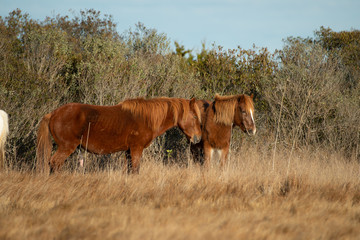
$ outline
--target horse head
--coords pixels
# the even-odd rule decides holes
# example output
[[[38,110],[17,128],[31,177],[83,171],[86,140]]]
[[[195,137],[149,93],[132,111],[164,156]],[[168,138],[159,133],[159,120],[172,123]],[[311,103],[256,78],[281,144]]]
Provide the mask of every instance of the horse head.
[[[256,131],[256,127],[254,119],[254,113],[253,94],[250,96],[243,94],[245,95],[239,95],[237,99],[237,102],[235,110],[234,123],[240,127],[244,132],[250,135],[255,135]]]
[[[189,101],[189,111],[185,111],[182,113],[186,115],[179,119],[178,125],[179,127],[190,141],[195,144],[201,141],[201,114],[196,102],[195,98],[194,98]]]

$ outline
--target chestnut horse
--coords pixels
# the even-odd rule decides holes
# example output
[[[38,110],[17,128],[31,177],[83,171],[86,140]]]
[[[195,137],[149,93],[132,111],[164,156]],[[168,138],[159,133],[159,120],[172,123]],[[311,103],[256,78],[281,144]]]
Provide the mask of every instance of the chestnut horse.
[[[8,124],[8,116],[6,112],[2,110],[0,110],[0,169],[3,169],[5,166],[5,144],[7,136],[9,131]]]
[[[228,155],[230,144],[232,125],[239,126],[241,130],[250,135],[254,135],[256,132],[256,128],[254,120],[254,112],[253,95],[250,96],[242,94],[244,95],[224,96],[216,95],[214,100],[207,108],[202,128],[202,138],[201,143],[204,150],[204,163],[205,167],[209,166],[214,150],[220,151],[220,163],[222,167],[225,165]]]
[[[76,148],[80,145],[85,149],[90,152],[98,154],[108,154],[120,151],[126,151],[130,158],[128,164],[128,172],[139,172],[140,160],[144,148],[148,147],[154,138],[162,134],[167,130],[173,127],[178,126],[184,133],[191,142],[196,143],[200,141],[201,137],[201,117],[199,109],[195,103],[195,99],[188,100],[179,98],[157,98],[146,100],[142,98],[128,99],[114,106],[100,106],[76,103],[69,103],[58,108],[51,113],[44,116],[40,123],[37,139],[37,169],[40,171],[48,170],[49,162],[51,171],[58,171],[64,162]],[[53,137],[58,147],[56,152],[50,159],[52,146],[50,135]]]

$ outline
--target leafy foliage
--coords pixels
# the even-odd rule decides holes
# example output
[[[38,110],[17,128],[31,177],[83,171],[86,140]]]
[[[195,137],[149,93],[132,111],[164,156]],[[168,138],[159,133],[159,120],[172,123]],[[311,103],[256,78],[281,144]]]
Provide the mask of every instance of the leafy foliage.
[[[360,93],[359,89],[360,69],[359,61],[360,51],[360,35],[358,30],[337,32],[323,28],[315,32],[315,38],[288,38],[282,50],[271,53],[265,48],[254,47],[248,50],[239,48],[226,50],[219,46],[214,45],[207,49],[204,43],[201,52],[195,53],[176,42],[173,51],[166,35],[139,23],[122,34],[118,33],[111,16],[102,14],[94,9],[81,11],[76,17],[62,16],[48,17],[43,21],[34,20],[17,9],[4,18],[0,17],[0,107],[10,114],[10,135],[8,145],[9,164],[20,168],[24,162],[29,167],[36,157],[34,153],[37,125],[43,115],[61,105],[72,101],[104,105],[115,104],[127,98],[165,96],[172,97],[197,98],[211,100],[216,93],[226,95],[243,93],[254,94],[257,113],[257,124],[261,136],[255,140],[259,143],[273,141],[273,136],[279,134],[281,142],[286,146],[294,143],[301,146],[327,147],[360,157],[359,146]],[[164,139],[156,141],[151,151],[158,151],[158,146],[164,144]],[[240,141],[239,132],[235,132],[234,139]],[[166,138],[172,140],[176,139],[170,132]],[[166,143],[165,149],[172,144]]]

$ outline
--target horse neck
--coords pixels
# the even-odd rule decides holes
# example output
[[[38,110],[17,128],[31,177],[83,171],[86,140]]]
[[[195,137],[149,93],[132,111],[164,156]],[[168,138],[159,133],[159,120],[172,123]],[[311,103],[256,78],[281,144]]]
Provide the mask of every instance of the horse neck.
[[[157,135],[158,136],[163,134],[164,133],[168,130],[176,126],[178,126],[178,122],[176,122],[173,120],[176,119],[179,121],[180,120],[182,116],[178,116],[177,119],[173,112],[169,107],[167,114],[167,115],[163,122],[159,128]],[[179,115],[181,115],[180,113]]]
[[[203,140],[206,141],[216,143],[220,142],[224,140],[228,139],[228,136],[231,136],[231,130],[232,126],[230,125],[225,125],[221,123],[217,123],[215,120],[215,113],[212,107],[212,106],[208,108],[202,129],[203,130],[202,135]]]

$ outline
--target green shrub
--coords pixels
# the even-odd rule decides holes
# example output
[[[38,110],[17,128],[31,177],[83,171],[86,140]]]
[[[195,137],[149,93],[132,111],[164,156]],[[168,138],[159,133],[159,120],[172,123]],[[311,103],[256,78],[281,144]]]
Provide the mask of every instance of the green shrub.
[[[47,17],[44,21],[33,20],[17,9],[4,18],[0,17],[0,107],[10,115],[10,133],[7,148],[8,165],[14,168],[28,169],[33,167],[35,155],[36,130],[43,115],[68,102],[79,102],[103,105],[113,105],[127,98],[160,96],[204,99],[212,100],[215,94],[229,95],[242,93],[255,94],[256,119],[259,135],[255,138],[244,138],[240,131],[233,131],[232,147],[236,149],[244,141],[252,144],[271,145],[275,138],[282,146],[294,148],[306,146],[331,149],[359,159],[360,130],[359,47],[360,36],[357,30],[339,33],[323,28],[315,32],[315,38],[288,38],[282,50],[271,53],[265,48],[241,49],[241,48],[225,50],[220,46],[205,47],[197,54],[176,43],[173,51],[166,35],[139,23],[121,35],[117,32],[111,16],[103,15],[92,9],[80,12],[79,16],[73,18],[66,16]],[[175,128],[154,141],[144,154],[158,154],[159,158],[168,161],[178,158],[182,161],[188,157],[187,145],[183,135]]]

